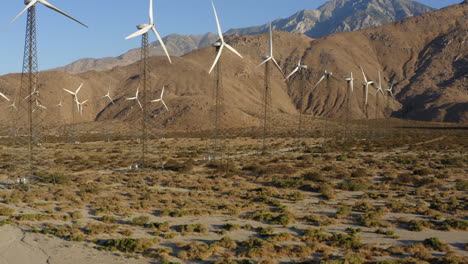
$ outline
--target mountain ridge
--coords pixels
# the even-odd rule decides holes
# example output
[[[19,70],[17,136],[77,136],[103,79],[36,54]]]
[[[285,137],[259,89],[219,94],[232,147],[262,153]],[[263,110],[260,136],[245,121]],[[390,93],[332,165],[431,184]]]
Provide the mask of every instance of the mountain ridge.
[[[404,18],[436,10],[414,1],[404,0],[334,0],[326,3],[317,9],[313,10],[303,10],[298,12],[287,18],[281,19],[277,19],[271,23],[277,30],[305,34],[313,38],[321,37],[335,33],[351,31],[378,26]],[[113,67],[127,65],[140,60],[140,52],[138,47],[129,51],[117,57],[109,57],[101,59],[85,58],[71,63],[65,66],[53,69],[75,73],[79,73],[94,70],[107,70]],[[163,39],[169,51],[172,56],[181,56],[197,49],[205,47],[216,41],[218,37],[211,32],[201,36],[171,34]],[[238,29],[230,29],[224,34],[228,35],[235,34],[244,35],[261,34],[268,31],[268,24]],[[165,54],[157,41],[151,43],[150,52],[150,56],[160,56]],[[374,12],[371,10],[376,10],[377,14],[368,14]],[[376,19],[383,15],[382,19]]]

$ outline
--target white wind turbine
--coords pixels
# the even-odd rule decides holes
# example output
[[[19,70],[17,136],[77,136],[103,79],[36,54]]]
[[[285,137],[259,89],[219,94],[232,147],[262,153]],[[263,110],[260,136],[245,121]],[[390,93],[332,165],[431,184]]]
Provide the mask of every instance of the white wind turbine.
[[[110,85],[108,89],[108,90],[106,94],[107,95],[105,95],[100,98],[105,98],[109,99],[109,100],[113,105],[114,103],[114,102],[110,95]]]
[[[286,80],[287,80],[291,77],[296,73],[303,69],[307,69],[309,67],[306,65],[300,64],[302,63],[302,59],[300,58],[297,65],[293,70],[285,79]]]
[[[7,26],[7,27],[13,23],[15,21],[27,10],[39,2],[40,3],[41,3],[45,6],[65,16],[86,27],[88,27],[86,25],[69,15],[64,12],[51,4],[45,0],[25,0],[24,2],[26,6]]]
[[[394,85],[394,81],[392,81],[391,86],[387,89],[385,89],[386,92],[393,98],[394,98],[393,89]]]
[[[154,22],[153,9],[153,0],[150,0],[149,15],[149,24],[141,24],[136,27],[140,30],[126,37],[125,39],[130,39],[135,37],[140,36],[149,32],[149,30],[152,30],[156,36],[160,43],[170,63],[172,63],[170,56],[164,43],[160,35],[156,29]]]
[[[348,85],[349,88],[351,92],[354,92],[354,81],[353,74],[354,73],[350,72],[350,77],[346,77],[345,80],[347,81]]]
[[[152,103],[157,102],[162,102],[162,103],[168,112],[169,110],[166,104],[163,99],[165,89],[164,85],[163,87],[160,98],[158,99],[153,100],[151,101]]]
[[[73,96],[74,101],[77,102],[78,102],[78,93],[79,93],[81,89],[84,84],[85,83],[81,83],[81,84],[77,89],[75,92],[69,90],[64,88],[63,90],[64,90]]]
[[[58,107],[62,108],[63,106],[63,102],[62,104],[63,98],[62,96],[59,102],[59,103],[55,106]]]
[[[12,104],[8,106],[8,108],[12,108],[16,110],[17,110],[16,103],[16,98],[12,103]]]
[[[349,132],[350,111],[350,106],[352,93],[354,92],[354,81],[353,74],[354,73],[350,72],[350,75],[351,76],[343,78],[346,80],[347,84],[346,103],[346,114],[345,133],[344,140],[347,141]]]
[[[76,101],[79,111],[80,115],[84,114],[83,113],[83,105],[87,103],[89,101],[87,100],[86,100],[82,102]]]
[[[131,100],[136,100],[142,110],[143,110],[143,107],[139,100],[139,86],[138,86],[135,97],[126,98],[126,100],[133,101]]]
[[[270,61],[272,61],[284,77],[284,74],[281,68],[278,63],[274,57],[273,52],[273,38],[272,25],[270,21],[269,28],[269,56],[263,56],[264,61],[259,65],[256,67],[259,67],[264,64]]]
[[[362,72],[364,80],[364,83],[362,84],[364,88],[365,105],[367,108],[368,102],[368,97],[369,89],[369,85],[371,85],[375,82],[368,80],[364,71],[361,65],[360,68]]]
[[[31,111],[33,112],[37,111],[39,109],[44,109],[44,110],[48,108],[40,104],[38,100],[36,98],[35,103],[35,108]]]
[[[214,4],[213,0],[211,0],[216,20],[217,25],[218,33],[220,44],[219,48],[218,53],[211,68],[210,67],[209,73],[211,73],[217,64],[221,56],[222,52],[224,48],[225,47],[235,54],[241,58],[243,58],[243,56],[237,51],[235,49],[225,42],[217,13],[216,8]]]
[[[379,92],[383,95],[384,95],[381,79],[380,68],[378,71],[378,75],[379,79],[378,84],[375,88],[376,90],[376,94],[377,96]]]
[[[26,100],[31,97],[35,95],[38,96],[39,94],[39,92],[36,88],[35,86],[34,89],[31,94],[30,94],[23,99]]]
[[[333,74],[332,72],[328,72],[327,69],[327,63],[325,63],[324,68],[324,73],[321,77],[317,83],[313,88],[312,91],[316,89],[325,78],[329,79]]]

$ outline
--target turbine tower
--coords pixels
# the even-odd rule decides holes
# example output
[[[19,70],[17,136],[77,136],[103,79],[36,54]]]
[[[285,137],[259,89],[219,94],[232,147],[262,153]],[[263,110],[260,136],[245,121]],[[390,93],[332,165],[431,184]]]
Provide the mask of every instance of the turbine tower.
[[[263,95],[263,126],[262,149],[262,154],[265,154],[267,149],[266,144],[266,139],[268,135],[269,131],[269,124],[271,117],[271,108],[272,104],[271,100],[270,69],[270,63],[273,62],[275,66],[279,71],[284,78],[284,74],[278,63],[274,57],[273,52],[273,38],[272,25],[270,22],[269,27],[269,55],[261,58],[265,60],[257,67],[265,65],[265,87]]]
[[[301,84],[300,91],[299,111],[299,115],[297,133],[297,138],[299,144],[299,138],[303,137],[303,101],[305,90],[305,88],[303,84]],[[297,65],[296,66],[291,73],[287,76],[285,80],[289,80],[292,76],[298,73],[302,76],[303,72],[303,71],[308,69],[307,65],[302,64],[302,59],[300,58]]]
[[[321,55],[322,58],[322,62],[324,66],[324,71],[321,77],[317,83],[313,88],[314,91],[325,79],[326,81],[326,87],[327,93],[330,92],[330,78],[332,77],[333,73],[328,71],[327,68],[328,61],[326,55],[323,51]],[[323,113],[324,121],[322,135],[325,140],[328,136],[328,118],[324,115],[326,115],[326,112]]]
[[[210,158],[215,160],[220,150],[221,132],[220,134],[221,124],[221,119],[220,121],[221,113],[221,108],[223,105],[223,95],[221,69],[221,56],[224,48],[226,48],[241,58],[243,58],[241,54],[228,44],[225,42],[219,20],[216,8],[213,0],[211,1],[216,21],[219,40],[212,45],[215,47],[217,55],[209,71],[210,75],[216,66],[216,79],[214,89],[212,94],[214,102],[213,120],[212,141],[213,139],[212,153]]]
[[[136,97],[132,99],[137,101],[142,111],[141,112],[141,154],[139,163],[140,167],[145,167],[146,165],[147,141],[148,136],[147,133],[147,120],[148,116],[147,97],[148,88],[150,87],[150,79],[149,72],[150,74],[149,61],[149,30],[154,31],[153,32],[160,43],[170,63],[172,64],[171,58],[163,41],[155,26],[154,22],[153,7],[153,0],[149,0],[149,24],[141,24],[137,26],[138,31],[132,34],[125,38],[127,40],[138,36],[142,36],[141,47],[142,76],[140,85],[142,88],[142,96],[141,94],[142,104],[138,97],[138,89]]]
[[[376,90],[376,97],[375,112],[375,116],[376,122],[379,117],[378,113],[379,101],[379,93],[383,96],[385,97],[385,94],[384,94],[382,85],[380,69],[378,71],[378,76],[379,80],[378,81],[378,85],[374,86],[374,87]],[[380,127],[379,123],[376,123],[375,130],[376,128],[375,134],[377,135],[378,130]]]
[[[365,116],[367,131],[368,133],[369,126],[368,122],[369,118],[368,109],[368,99],[369,89],[369,85],[371,85],[375,82],[368,80],[368,79],[361,65],[360,67],[361,71],[363,75],[364,81],[362,84],[363,86],[363,99],[364,97],[363,104],[363,111]]]
[[[27,134],[27,143],[25,144],[27,148],[27,175],[23,177],[30,178],[34,177],[36,170],[37,157],[35,149],[35,145],[39,145],[41,140],[40,135],[41,116],[40,115],[41,111],[35,111],[37,105],[42,106],[39,99],[38,74],[37,42],[36,39],[36,4],[40,3],[48,8],[65,16],[86,27],[87,26],[51,4],[45,0],[24,0],[26,7],[8,24],[10,25],[16,20],[27,10],[27,19],[24,55],[20,93],[20,98],[24,95],[28,95],[26,100],[20,100],[20,104],[18,114],[18,119],[21,119],[21,129],[24,130],[20,134]]]
[[[353,74],[354,73],[350,72],[350,76],[345,78],[345,79],[347,83],[346,102],[346,119],[345,124],[344,141],[346,142],[348,139],[350,133],[349,132],[350,112],[350,106],[352,95],[354,91],[354,79]]]

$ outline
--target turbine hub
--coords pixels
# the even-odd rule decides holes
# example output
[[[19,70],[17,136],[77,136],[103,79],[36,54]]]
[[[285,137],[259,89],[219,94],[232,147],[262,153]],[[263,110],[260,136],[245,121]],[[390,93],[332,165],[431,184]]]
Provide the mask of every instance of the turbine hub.
[[[220,47],[222,45],[221,40],[217,40],[216,42],[211,45],[214,47]]]
[[[141,30],[142,29],[148,26],[150,24],[139,24],[141,25],[137,25],[137,29]]]

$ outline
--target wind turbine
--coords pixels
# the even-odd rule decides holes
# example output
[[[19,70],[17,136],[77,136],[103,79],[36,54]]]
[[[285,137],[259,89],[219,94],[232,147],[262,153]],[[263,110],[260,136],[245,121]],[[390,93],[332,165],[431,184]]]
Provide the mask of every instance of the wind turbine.
[[[139,102],[138,94],[139,90],[137,89],[136,97],[128,99],[126,100],[136,100],[142,110],[141,117],[141,130],[142,134],[141,151],[141,158],[140,163],[141,167],[146,167],[145,161],[146,151],[147,132],[146,130],[148,113],[147,112],[147,92],[149,85],[150,78],[149,71],[150,73],[148,60],[149,56],[149,31],[152,30],[156,36],[160,43],[170,63],[172,64],[172,61],[165,45],[160,35],[156,29],[154,22],[153,7],[153,0],[150,0],[149,11],[149,24],[142,24],[137,26],[138,31],[125,38],[130,39],[141,35],[142,39],[141,58],[143,74],[140,85],[142,86],[142,98],[143,104]],[[137,163],[136,167],[140,167]]]
[[[379,98],[379,91],[382,96],[385,96],[383,90],[381,78],[380,69],[378,71],[378,84],[373,87],[376,89],[376,97],[375,114],[375,118],[378,119],[379,114],[378,116]]]
[[[86,100],[82,102],[76,101],[76,102],[78,106],[80,115],[82,116],[83,112],[83,105],[87,103],[89,101],[87,100]]]
[[[154,22],[153,9],[153,0],[150,0],[149,15],[149,24],[141,24],[136,27],[140,30],[126,37],[127,40],[138,36],[148,34],[149,30],[152,30],[156,36],[160,43],[170,63],[172,63],[170,56],[164,43],[160,35],[156,29]]]
[[[272,25],[270,21],[269,28],[269,54],[268,56],[264,56],[261,58],[265,60],[260,64],[256,67],[259,67],[269,62],[270,61],[272,61],[276,67],[284,77],[284,74],[281,68],[278,63],[274,57],[273,52],[273,38]]]
[[[138,86],[135,97],[130,97],[125,99],[131,101],[133,100],[136,100],[142,110],[143,110],[143,107],[139,100],[139,86]]]
[[[325,63],[324,68],[324,72],[323,74],[317,83],[313,88],[312,91],[314,91],[326,77],[327,80],[329,80],[329,79],[333,74],[332,72],[328,72],[327,69],[327,63]]]
[[[363,94],[364,100],[363,105],[363,109],[365,116],[367,131],[368,133],[369,131],[369,126],[368,122],[369,118],[368,109],[368,99],[369,89],[369,85],[371,85],[375,82],[368,80],[368,79],[364,71],[362,66],[360,66],[361,71],[363,75],[364,81],[362,84],[363,86]]]
[[[273,38],[272,25],[270,21],[269,28],[269,55],[261,57],[265,60],[256,68],[265,65],[265,81],[264,98],[263,102],[264,106],[263,130],[262,153],[265,154],[266,150],[266,139],[268,132],[268,120],[271,115],[271,99],[270,76],[270,62],[273,62],[276,67],[284,78],[284,74],[278,63],[274,57],[273,52]]]
[[[220,59],[224,48],[226,48],[233,53],[241,58],[244,58],[241,54],[228,44],[225,41],[222,30],[220,24],[219,19],[215,5],[213,0],[211,2],[213,9],[215,17],[219,39],[211,46],[215,47],[217,54],[213,63],[209,71],[210,75],[216,66],[216,81],[213,90],[214,107],[212,115],[213,117],[212,121],[213,126],[211,140],[212,138],[212,152],[211,156],[214,161],[216,158],[221,149],[221,114],[223,102],[223,93],[221,77],[221,63]]]
[[[69,90],[64,88],[63,90],[72,95],[73,96],[73,100],[76,102],[78,102],[78,93],[79,93],[81,89],[84,84],[85,83],[81,83],[81,85],[77,88],[75,92]]]
[[[34,109],[31,111],[33,112],[37,111],[39,109],[44,109],[44,110],[48,108],[40,104],[38,100],[36,98],[35,103],[36,104]]]
[[[63,98],[62,96],[59,102],[56,106],[57,107],[63,108],[63,102],[62,104]]]
[[[168,112],[169,110],[166,104],[163,99],[165,87],[163,85],[163,87],[160,98],[158,99],[153,100],[150,102],[162,102],[162,103]]]
[[[108,98],[111,103],[114,104],[114,102],[110,95],[110,85],[108,89],[108,90],[106,94],[107,95],[105,95],[100,98]]]
[[[302,136],[303,124],[303,103],[305,88],[303,84],[301,87],[301,92],[299,106],[299,116],[298,120],[297,137],[297,142],[296,142],[299,146],[299,141]],[[307,69],[308,67],[307,65],[303,64],[302,63],[302,58],[299,58],[298,63],[294,69],[293,68],[292,72],[284,79],[287,80],[295,74],[298,73],[302,73],[302,71]]]
[[[17,110],[16,103],[16,98],[12,103],[12,104],[8,106],[8,108],[12,108],[16,110]]]
[[[41,141],[40,134],[40,122],[35,122],[35,115],[33,115],[33,109],[35,101],[38,100],[39,93],[33,94],[38,88],[38,71],[36,27],[36,4],[40,3],[48,8],[65,16],[86,27],[86,25],[62,11],[45,0],[25,0],[24,2],[26,6],[8,25],[7,27],[19,18],[23,13],[27,11],[27,20],[23,66],[22,85],[19,94],[19,99],[24,95],[30,95],[25,107],[19,109],[23,109],[27,112],[18,116],[26,124],[21,129],[27,130],[27,155],[26,160],[29,177],[33,177],[36,169],[34,164],[37,159],[34,149],[34,146]]]
[[[306,65],[300,64],[302,63],[302,59],[300,58],[297,65],[293,70],[285,79],[286,80],[287,80],[295,74],[301,70],[306,69],[309,67]]]
[[[212,0],[212,4],[216,20],[218,32],[219,39],[220,43],[219,42],[218,52],[213,64],[209,71],[209,73],[211,73],[217,64],[221,56],[222,52],[224,48],[225,47],[235,54],[241,58],[243,58],[243,56],[237,51],[235,49],[225,42],[219,20],[216,8],[214,4],[214,1]]]

